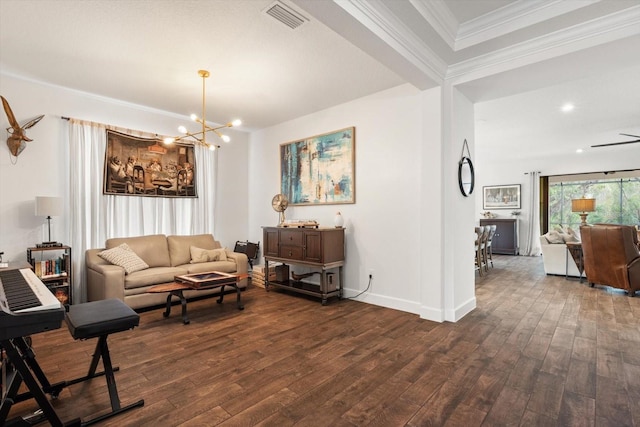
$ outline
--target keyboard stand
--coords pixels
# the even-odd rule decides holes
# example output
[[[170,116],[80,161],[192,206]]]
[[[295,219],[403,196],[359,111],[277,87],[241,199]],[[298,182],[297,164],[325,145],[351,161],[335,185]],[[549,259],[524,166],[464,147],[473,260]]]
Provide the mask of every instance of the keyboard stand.
[[[5,368],[6,377],[4,390],[6,394],[2,396],[2,401],[0,405],[0,425],[13,426],[26,426],[36,424],[46,419],[53,427],[66,426],[80,426],[82,421],[78,418],[66,423],[63,423],[45,395],[45,391],[56,390],[56,395],[65,385],[52,386],[44,373],[35,359],[35,354],[27,343],[24,337],[19,337],[0,341],[0,345],[6,353],[8,360],[2,361],[14,367],[13,369]],[[27,419],[19,417],[5,422],[12,405],[34,397],[42,412],[42,416],[34,417]],[[29,392],[17,394],[23,380]]]

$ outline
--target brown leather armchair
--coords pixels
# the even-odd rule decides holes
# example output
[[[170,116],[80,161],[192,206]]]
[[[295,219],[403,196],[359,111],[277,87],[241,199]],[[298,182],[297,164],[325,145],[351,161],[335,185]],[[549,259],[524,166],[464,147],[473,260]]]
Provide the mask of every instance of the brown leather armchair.
[[[587,280],[592,287],[597,283],[626,290],[631,298],[640,288],[640,252],[638,248],[638,236],[634,226],[598,224],[591,226],[580,226],[582,241],[584,265]]]

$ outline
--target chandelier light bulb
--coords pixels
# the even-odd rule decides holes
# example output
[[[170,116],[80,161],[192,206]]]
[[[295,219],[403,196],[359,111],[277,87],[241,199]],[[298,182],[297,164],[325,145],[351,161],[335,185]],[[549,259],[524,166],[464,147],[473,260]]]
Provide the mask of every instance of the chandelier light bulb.
[[[184,126],[179,126],[178,130],[182,135],[164,138],[165,144],[170,144],[179,141],[186,141],[206,147],[213,151],[220,147],[220,145],[210,144],[206,141],[206,133],[213,132],[227,144],[232,140],[229,136],[221,134],[218,130],[228,127],[240,126],[243,122],[239,119],[234,120],[225,124],[207,124],[206,113],[206,93],[205,89],[206,85],[205,81],[210,75],[209,71],[203,70],[198,70],[198,74],[202,79],[202,118],[195,114],[190,114],[190,119],[200,124],[201,131],[191,132]]]

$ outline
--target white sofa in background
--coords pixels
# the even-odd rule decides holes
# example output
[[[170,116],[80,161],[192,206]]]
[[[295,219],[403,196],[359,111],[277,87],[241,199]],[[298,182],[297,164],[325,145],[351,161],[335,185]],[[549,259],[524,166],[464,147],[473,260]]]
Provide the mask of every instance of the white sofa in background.
[[[565,231],[553,230],[540,237],[540,242],[545,273],[551,275],[566,275],[574,277],[581,277],[578,269],[566,246],[566,242],[579,242],[579,240],[574,232],[569,228]]]

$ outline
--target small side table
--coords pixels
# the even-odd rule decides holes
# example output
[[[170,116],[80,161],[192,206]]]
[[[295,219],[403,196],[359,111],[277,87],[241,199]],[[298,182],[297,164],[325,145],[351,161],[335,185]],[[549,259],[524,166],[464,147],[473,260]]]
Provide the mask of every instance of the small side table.
[[[566,244],[567,250],[570,254],[572,258],[575,263],[580,274],[579,278],[581,284],[583,281],[584,263],[582,246],[581,242],[567,242]],[[568,256],[566,262],[566,267],[565,278],[568,278]]]

